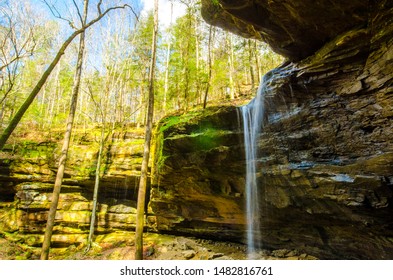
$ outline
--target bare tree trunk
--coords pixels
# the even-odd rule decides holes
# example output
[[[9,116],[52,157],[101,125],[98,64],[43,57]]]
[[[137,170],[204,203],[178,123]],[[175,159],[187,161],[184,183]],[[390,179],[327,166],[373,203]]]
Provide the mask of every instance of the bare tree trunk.
[[[100,147],[99,150],[97,162],[96,166],[95,179],[95,183],[93,195],[93,205],[91,217],[90,226],[87,244],[87,247],[85,251],[86,253],[90,250],[94,233],[94,231],[96,216],[98,197],[98,193],[100,181],[100,177],[101,161],[104,148],[105,144],[105,123],[103,119],[103,125],[101,129]]]
[[[166,68],[165,72],[164,89],[163,108],[163,113],[165,116],[166,112],[167,100],[168,89],[169,85],[168,86],[169,80],[168,82],[169,76],[169,70],[170,60],[171,42],[171,38],[169,38],[168,41],[167,51],[166,58]],[[173,2],[171,2],[171,12],[170,23],[172,26],[173,7]]]
[[[100,144],[97,162],[96,166],[95,179],[95,184],[93,194],[93,205],[90,223],[89,235],[88,236],[87,247],[84,253],[86,253],[90,250],[92,243],[96,218],[97,205],[98,201],[98,193],[100,182],[100,174],[102,157],[105,145],[107,139],[110,134],[110,131],[105,137],[106,124],[108,109],[108,91],[104,91],[105,97],[100,98],[107,100],[102,104],[101,100],[98,103],[95,99],[92,90],[89,89],[90,97],[98,110],[100,111],[102,127],[101,130]]]
[[[212,39],[212,33],[213,29],[212,25],[210,25],[209,30],[208,49],[208,78],[205,92],[204,99],[203,108],[205,109],[207,105],[208,94],[210,87],[212,71],[211,45]]]
[[[258,41],[254,40],[254,53],[255,61],[256,71],[258,75],[257,78],[257,84],[261,83],[260,82],[261,76],[262,78],[261,68],[260,66],[258,54],[259,54],[257,47],[258,47],[257,42]]]
[[[0,128],[2,127],[4,116],[6,104],[6,102],[2,102],[4,103],[0,103],[1,107],[0,116]]]
[[[154,87],[156,56],[156,49],[158,26],[158,0],[155,0],[154,5],[154,28],[152,42],[152,52],[150,69],[149,74],[149,100],[148,109],[147,122],[145,130],[145,139],[143,159],[142,163],[141,172],[141,176],[139,185],[137,207],[136,229],[135,236],[135,247],[136,245],[135,258],[137,260],[143,260],[143,239],[144,217],[145,203],[147,184],[148,167],[150,151],[150,146],[152,130],[152,126],[154,109]]]
[[[253,60],[253,54],[251,46],[251,39],[248,39],[247,42],[248,42],[249,62],[249,66],[251,81],[251,89],[253,93],[255,89],[255,81],[253,65],[252,58]]]
[[[141,84],[139,86],[140,93],[140,97],[138,101],[138,107],[139,107],[142,109],[138,111],[137,118],[137,126],[138,130],[141,126],[143,126],[145,118],[145,111],[146,113],[145,106],[145,93],[144,86],[145,85]]]
[[[230,96],[231,100],[235,99],[235,89],[233,76],[234,74],[234,53],[233,46],[232,35],[228,32],[227,32],[229,48],[230,53],[229,58],[229,74],[230,92]]]
[[[69,115],[67,120],[67,124],[61,155],[59,162],[59,167],[57,173],[53,192],[51,205],[49,210],[47,223],[44,238],[41,255],[41,260],[46,260],[48,259],[51,240],[55,217],[61,188],[65,167],[68,152],[76,109],[81,79],[83,62],[84,51],[85,47],[85,34],[83,31],[80,35],[79,49],[76,69]],[[84,0],[84,9],[83,20],[82,25],[84,26],[86,23],[88,7],[89,0]]]
[[[52,123],[54,116],[54,111],[55,103],[59,95],[60,87],[60,83],[59,78],[61,70],[61,62],[60,60],[58,66],[57,64],[57,69],[55,79],[55,89],[52,93],[52,95],[50,101],[48,101],[48,113],[47,122],[48,128],[51,132]]]
[[[199,105],[201,102],[202,97],[200,93],[201,91],[200,87],[201,81],[199,72],[200,66],[200,43],[199,34],[201,33],[199,29],[199,22],[198,18],[196,18],[195,22],[195,28],[196,32],[195,41],[196,47],[195,45],[196,51],[196,95],[198,99],[197,102]]]

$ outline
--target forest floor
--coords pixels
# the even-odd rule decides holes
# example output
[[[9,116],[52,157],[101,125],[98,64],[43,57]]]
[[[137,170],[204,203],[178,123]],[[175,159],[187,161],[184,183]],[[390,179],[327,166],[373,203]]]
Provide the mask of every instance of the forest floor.
[[[149,244],[144,247],[144,259],[153,260],[243,260],[247,259],[246,246],[241,244],[208,240],[197,238],[166,235],[151,234],[144,240]],[[112,244],[104,243],[98,244],[94,244],[89,252],[85,253],[85,246],[81,244],[78,246],[72,245],[66,248],[55,248],[50,250],[50,259],[63,260],[130,260],[134,259],[135,248],[132,243],[117,243]],[[32,247],[0,237],[0,260],[38,260],[41,248]],[[308,260],[317,258],[295,250],[280,249],[272,251],[263,250],[254,256],[254,259],[265,259]],[[152,240],[159,241],[153,243]]]

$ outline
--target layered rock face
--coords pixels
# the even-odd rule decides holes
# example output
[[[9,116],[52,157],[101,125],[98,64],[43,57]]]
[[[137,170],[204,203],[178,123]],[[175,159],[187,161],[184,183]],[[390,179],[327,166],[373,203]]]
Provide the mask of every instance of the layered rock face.
[[[151,196],[149,205],[156,218],[156,226],[159,231],[167,231],[227,240],[237,236],[241,238],[245,223],[243,210],[244,174],[244,158],[241,145],[241,138],[240,121],[235,107],[216,107],[197,112],[192,112],[182,116],[173,116],[161,121],[156,131],[156,145]]]
[[[57,171],[57,159],[61,146],[60,141],[33,142],[23,141],[12,150],[7,150],[1,154],[0,167],[0,232],[16,233],[18,239],[24,240],[29,246],[41,246],[51,200],[55,175]],[[103,177],[100,184],[98,203],[96,235],[102,235],[121,230],[134,230],[135,224],[137,189],[140,173],[140,166],[142,159],[144,138],[143,134],[131,130],[127,132],[115,132],[108,141],[108,145],[104,156],[105,160],[102,171]],[[65,247],[85,242],[89,229],[91,212],[93,205],[92,201],[97,154],[99,149],[98,140],[94,140],[94,132],[87,134],[76,134],[77,141],[70,149],[67,165],[55,220],[54,232],[52,242],[52,247]]]
[[[286,63],[270,73],[269,88],[265,98],[265,119],[259,140],[258,185],[260,189],[261,229],[261,242],[265,248],[296,248],[321,258],[356,259],[393,259],[393,66],[393,9],[390,1],[365,2],[320,1],[313,3],[306,1],[281,1],[282,9],[293,14],[315,14],[322,19],[319,24],[338,27],[328,36],[322,27],[320,36],[315,36],[318,43],[299,55],[302,44],[281,53],[294,60],[310,55],[299,61]],[[245,168],[242,138],[237,108],[210,109],[206,116],[195,114],[164,120],[158,130],[159,141],[150,206],[156,215],[158,230],[185,232],[213,238],[227,238],[244,242],[245,236],[244,199],[244,178]],[[274,33],[278,28],[290,25],[304,31],[315,23],[302,16],[305,22],[280,19],[280,24],[275,24],[280,12],[262,15],[262,4],[279,7],[275,1],[217,1],[223,6],[212,6],[211,1],[204,1],[204,9],[211,13],[210,22],[247,27],[243,31],[253,36],[255,30],[264,35]],[[273,44],[280,44],[280,36],[291,35],[293,40],[309,46],[310,39],[301,39],[289,30],[278,37],[272,36]],[[349,19],[342,22],[338,20],[339,11]],[[247,13],[251,2],[257,15]],[[318,32],[320,25],[316,26],[311,32]],[[316,13],[316,8],[324,10],[321,14]],[[297,2],[309,3],[304,7]],[[359,7],[350,13],[348,9]],[[323,17],[326,13],[336,15]]]

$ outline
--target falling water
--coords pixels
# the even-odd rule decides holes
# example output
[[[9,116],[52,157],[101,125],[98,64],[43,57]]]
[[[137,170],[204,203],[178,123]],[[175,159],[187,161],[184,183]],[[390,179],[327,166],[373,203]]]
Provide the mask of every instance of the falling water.
[[[256,97],[247,105],[241,107],[241,111],[243,120],[244,141],[246,160],[246,212],[247,230],[248,258],[253,258],[257,250],[261,248],[260,239],[260,212],[258,200],[260,196],[258,193],[257,178],[257,165],[258,155],[257,140],[263,125],[263,119],[265,107],[265,97],[275,73],[271,71],[264,76],[257,93]]]

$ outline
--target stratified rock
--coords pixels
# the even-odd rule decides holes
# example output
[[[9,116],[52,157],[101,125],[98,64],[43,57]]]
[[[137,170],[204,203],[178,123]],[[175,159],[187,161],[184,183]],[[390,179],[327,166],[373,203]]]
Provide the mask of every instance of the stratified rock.
[[[14,150],[7,150],[1,154],[0,165],[0,232],[15,232],[20,234],[27,244],[34,246],[40,246],[41,238],[46,226],[47,214],[51,203],[58,153],[61,143],[54,141],[37,143],[20,139],[20,143],[17,143]],[[121,230],[134,230],[135,226],[136,204],[136,192],[140,174],[140,165],[142,157],[144,138],[137,130],[131,129],[125,132],[115,132],[109,140],[110,144],[104,156],[103,173],[100,184],[95,234],[107,234]],[[98,150],[98,141],[93,140],[94,132],[90,136],[75,134],[75,138],[84,139],[76,143],[70,148],[65,177],[62,187],[55,219],[54,236],[52,242],[54,247],[67,247],[72,244],[86,241],[93,204],[92,200],[93,194],[95,170]]]
[[[261,17],[262,3],[278,6],[274,1],[252,1],[254,11],[250,13],[248,22],[258,31],[260,27],[254,20],[265,21],[267,28],[273,29],[285,26],[289,28],[282,36],[293,35],[293,48],[287,55],[292,58],[308,57],[298,62],[288,62],[269,73],[269,87],[265,99],[265,117],[259,141],[258,177],[262,246],[269,249],[296,249],[319,258],[352,259],[389,259],[393,258],[393,80],[393,10],[391,1],[375,1],[370,7],[366,1],[281,2],[284,15],[288,12],[318,15],[321,25],[303,15],[304,25],[312,35],[311,25],[315,23],[322,34],[314,36],[318,43],[299,56],[297,41],[301,40],[296,30],[299,22],[292,17],[279,17],[276,25],[271,13]],[[209,108],[206,115],[195,113],[163,120],[159,128],[150,206],[156,216],[157,230],[181,232],[218,239],[228,239],[245,242],[244,186],[245,168],[244,150],[237,108]],[[226,10],[247,19],[251,1],[220,1]],[[339,11],[346,11],[358,4],[359,9],[346,13],[343,20]],[[336,18],[323,17],[334,10],[338,13]],[[313,51],[327,39],[331,40],[312,55]],[[217,20],[228,20],[218,11]],[[272,37],[273,43],[281,44],[283,40]],[[333,7],[320,8],[328,3]],[[243,7],[233,8],[241,2]],[[293,9],[297,4],[302,10]],[[303,41],[308,45],[309,37]],[[327,36],[329,30],[335,31]],[[367,24],[358,24],[366,20]],[[316,11],[321,8],[321,15]]]
[[[207,234],[223,239],[238,233],[243,230],[244,223],[243,206],[243,198],[239,196],[244,187],[244,163],[240,139],[240,130],[235,107],[228,108],[210,108],[202,112],[194,112],[181,116],[171,116],[161,121],[156,133],[155,161],[153,167],[153,184],[151,192],[150,209],[155,216],[157,229],[188,233],[205,236]]]

